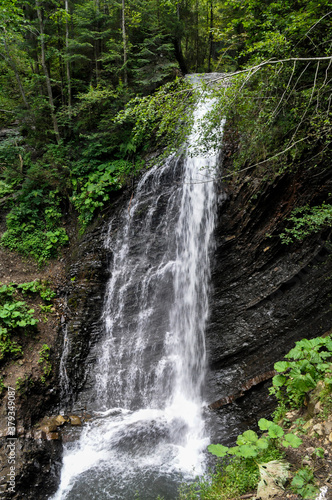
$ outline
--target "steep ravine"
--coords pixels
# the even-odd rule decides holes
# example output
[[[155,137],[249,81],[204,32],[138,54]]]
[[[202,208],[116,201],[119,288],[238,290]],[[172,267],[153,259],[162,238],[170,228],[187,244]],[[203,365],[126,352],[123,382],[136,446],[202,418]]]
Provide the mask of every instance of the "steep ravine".
[[[295,340],[325,333],[331,328],[332,316],[330,304],[332,263],[326,234],[315,235],[302,244],[294,244],[288,247],[281,244],[278,235],[285,225],[284,219],[297,204],[319,203],[331,189],[331,180],[321,165],[304,179],[299,171],[278,176],[271,184],[256,173],[240,177],[220,188],[226,195],[220,195],[215,248],[211,280],[210,318],[206,334],[208,354],[209,373],[204,400],[210,405],[209,418],[220,420],[220,426],[225,424],[233,425],[231,415],[239,410],[237,405],[250,406],[254,393],[258,394],[257,405],[261,405],[259,393],[245,390],[271,377],[274,362],[291,348]],[[93,346],[102,333],[101,313],[103,294],[108,277],[108,263],[112,256],[105,251],[103,243],[109,217],[113,219],[112,232],[116,233],[119,212],[129,205],[132,194],[129,190],[116,198],[109,212],[83,238],[67,258],[67,281],[60,291],[65,306],[58,332],[55,374],[61,371],[59,366],[63,347],[67,343],[66,375],[70,381],[71,392],[67,393],[67,400],[57,401],[61,390],[54,391],[54,409],[47,414],[57,414],[60,410],[80,414],[84,414],[84,396],[76,403],[76,391],[89,392],[89,367],[94,364]],[[20,438],[20,448],[32,446],[34,450],[31,460],[20,465],[19,476],[29,478],[28,482],[18,481],[15,495],[4,493],[3,498],[45,499],[55,490],[60,462],[61,442],[57,440],[33,439],[27,435]],[[44,394],[32,395],[38,409],[35,413],[42,418]],[[39,486],[51,469],[52,480],[45,483],[43,489]],[[224,402],[235,401],[225,409]],[[230,432],[236,432],[237,420]],[[25,476],[31,468],[31,463],[35,464],[29,475]],[[247,393],[244,398],[236,399],[243,393]]]

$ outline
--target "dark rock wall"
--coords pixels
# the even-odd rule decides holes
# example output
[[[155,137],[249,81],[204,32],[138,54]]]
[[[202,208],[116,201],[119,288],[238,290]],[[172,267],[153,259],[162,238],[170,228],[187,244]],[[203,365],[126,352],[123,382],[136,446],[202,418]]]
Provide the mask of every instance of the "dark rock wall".
[[[65,348],[66,353],[62,360],[69,384],[66,389],[60,367],[59,382],[62,386],[60,408],[64,410],[79,412],[85,409],[85,400],[84,395],[79,398],[81,402],[77,403],[77,397],[80,392],[89,392],[92,378],[89,376],[95,364],[95,356],[93,348],[103,334],[102,310],[105,297],[105,290],[109,275],[111,252],[105,248],[105,241],[109,227],[110,217],[113,221],[113,229],[116,233],[118,218],[124,206],[129,203],[130,194],[126,193],[114,197],[113,203],[108,212],[98,219],[93,227],[79,241],[70,258],[67,265],[67,284],[63,291],[65,307],[62,322],[62,332],[59,337],[58,364]]]
[[[212,403],[238,393],[251,379],[264,380],[264,374],[273,370],[273,364],[292,348],[297,339],[321,335],[328,331],[332,324],[331,299],[332,285],[331,276],[332,266],[331,251],[328,242],[329,233],[314,235],[301,244],[282,245],[279,236],[285,226],[285,219],[297,205],[319,204],[331,190],[332,182],[322,165],[304,177],[300,171],[277,176],[272,184],[265,181],[254,173],[226,187],[227,199],[220,204],[216,234],[216,248],[212,273],[211,312],[206,338],[210,371],[207,387],[208,400]]]

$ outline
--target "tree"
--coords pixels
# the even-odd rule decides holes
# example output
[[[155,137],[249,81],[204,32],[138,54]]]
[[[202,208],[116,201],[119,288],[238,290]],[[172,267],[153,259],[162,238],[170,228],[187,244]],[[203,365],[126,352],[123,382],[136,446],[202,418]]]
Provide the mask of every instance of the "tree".
[[[16,4],[16,0],[4,0],[0,7],[0,19],[1,39],[3,46],[3,50],[0,55],[9,65],[12,69],[14,73],[22,100],[26,109],[29,109],[29,105],[27,100],[26,95],[19,72],[14,57],[11,53],[10,46],[11,42],[17,41],[19,35],[19,31],[23,23],[23,12]]]
[[[44,22],[41,7],[39,0],[35,0],[36,10],[39,22],[40,45],[41,51],[41,62],[45,77],[46,84],[49,102],[50,109],[53,125],[55,136],[58,143],[61,141],[55,110],[52,88],[49,74],[48,69],[46,64],[45,51],[45,43]]]

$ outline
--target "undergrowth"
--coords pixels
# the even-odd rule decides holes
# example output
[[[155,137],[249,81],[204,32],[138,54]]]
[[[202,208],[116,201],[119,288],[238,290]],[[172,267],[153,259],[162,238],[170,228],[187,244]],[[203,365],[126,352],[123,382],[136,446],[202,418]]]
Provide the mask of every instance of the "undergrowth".
[[[23,354],[23,350],[19,340],[23,334],[26,336],[33,335],[36,331],[36,327],[39,321],[35,316],[35,310],[29,307],[25,300],[21,299],[27,294],[39,295],[44,302],[49,303],[55,296],[55,292],[51,290],[47,281],[36,280],[35,281],[19,284],[14,283],[4,284],[0,284],[0,364],[9,360],[17,358]]]
[[[68,243],[68,236],[62,224],[62,214],[60,208],[60,201],[59,194],[54,191],[48,193],[41,189],[35,189],[26,194],[22,193],[19,197],[17,203],[8,214],[6,218],[7,229],[2,237],[1,244],[11,250],[14,250],[27,257],[32,256],[41,266],[48,260],[57,256],[59,249]]]
[[[316,388],[319,382],[323,387],[319,396],[323,408],[322,417],[328,417],[332,408],[332,339],[330,335],[309,340],[305,339],[296,343],[294,348],[285,356],[286,360],[275,363],[275,369],[278,373],[273,379],[273,385],[270,392],[278,398],[278,405],[274,413],[274,421],[262,419],[258,422],[260,431],[247,430],[236,438],[236,446],[228,447],[221,444],[210,444],[207,449],[218,458],[215,471],[197,480],[191,484],[182,484],[179,493],[179,500],[226,500],[237,498],[246,493],[251,492],[261,485],[263,480],[262,473],[269,466],[271,471],[277,465],[286,470],[288,466],[284,460],[286,447],[298,448],[303,442],[298,435],[303,433],[303,419],[297,419],[297,425],[292,427],[292,433],[287,430],[288,424],[287,419],[282,419],[290,409],[298,409],[303,406],[306,394]],[[294,493],[305,499],[312,499],[316,497],[318,492],[313,471],[309,466],[303,466],[293,474],[292,478],[288,479],[287,487]],[[317,457],[321,457],[324,451],[321,447],[315,450]],[[287,480],[288,473],[284,476],[282,487]],[[274,483],[279,486],[277,477]]]

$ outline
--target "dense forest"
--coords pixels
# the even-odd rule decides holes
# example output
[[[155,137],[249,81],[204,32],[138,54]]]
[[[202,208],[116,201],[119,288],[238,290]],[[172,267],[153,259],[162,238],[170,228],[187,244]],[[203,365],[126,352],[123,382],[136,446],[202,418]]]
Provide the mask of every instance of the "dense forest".
[[[204,128],[206,142],[218,141],[217,126],[225,116],[239,146],[233,169],[249,168],[257,164],[270,172],[286,168],[311,168],[328,155],[331,136],[330,93],[331,69],[331,13],[328,0],[315,1],[201,0],[149,0],[116,2],[112,0],[77,1],[3,0],[0,9],[1,36],[0,81],[0,123],[4,131],[0,145],[0,203],[10,209],[7,219],[7,230],[2,238],[2,245],[38,259],[41,264],[57,254],[57,250],[69,241],[62,222],[65,213],[77,213],[81,230],[85,228],[106,204],[112,191],[120,188],[145,165],[143,160],[150,151],[182,140],[187,128],[179,125],[179,120],[197,97],[184,75],[188,73],[207,72],[221,73],[214,86],[217,101],[210,124]],[[295,235],[302,236],[307,230],[330,221],[332,214],[327,199],[320,207],[305,207],[305,225],[296,226]],[[315,161],[308,163],[308,150]]]

